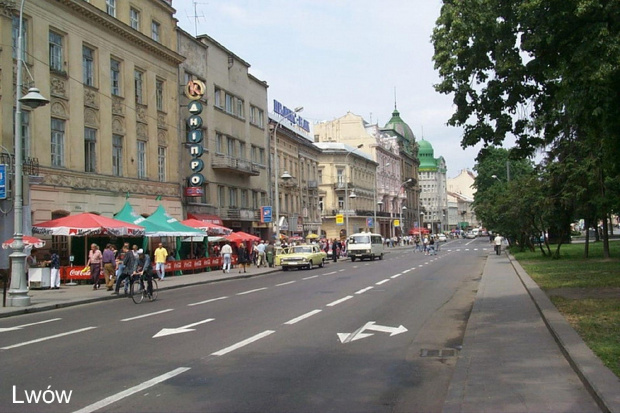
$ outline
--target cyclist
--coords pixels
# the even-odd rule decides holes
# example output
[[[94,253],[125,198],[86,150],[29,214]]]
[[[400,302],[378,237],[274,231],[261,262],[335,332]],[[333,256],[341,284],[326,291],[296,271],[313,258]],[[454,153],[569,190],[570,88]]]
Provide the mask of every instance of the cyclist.
[[[147,292],[150,298],[152,295],[153,290],[152,275],[152,271],[151,260],[148,252],[144,253],[142,249],[138,249],[138,263],[134,276],[140,277],[139,280],[140,283],[143,287],[143,279],[147,279]]]

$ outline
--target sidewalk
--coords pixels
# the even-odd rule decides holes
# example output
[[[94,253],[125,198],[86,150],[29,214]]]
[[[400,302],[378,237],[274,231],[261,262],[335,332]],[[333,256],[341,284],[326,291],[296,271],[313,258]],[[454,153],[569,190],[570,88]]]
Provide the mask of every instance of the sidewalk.
[[[620,380],[604,366],[556,309],[547,297],[513,258],[506,255],[497,256],[492,252],[486,263],[474,305],[466,329],[463,345],[444,405],[444,412],[584,412],[599,411],[620,413]],[[91,285],[67,286],[63,284],[60,290],[30,290],[31,305],[27,307],[0,307],[0,318],[109,299],[127,299],[123,295],[115,296],[105,289],[93,290]],[[237,268],[226,274],[220,270],[177,276],[166,276],[165,281],[159,283],[159,289],[164,290],[239,278],[246,278],[277,271],[277,268],[260,268],[250,267],[247,273],[239,273]],[[388,251],[409,247],[396,247]],[[337,265],[329,261],[328,266]]]
[[[60,290],[47,290],[31,289],[28,294],[31,298],[31,305],[26,307],[0,307],[0,318],[16,315],[54,309],[110,299],[127,299],[121,291],[121,295],[113,295],[104,286],[94,291],[91,284],[68,286],[61,284]],[[246,273],[239,273],[239,269],[235,268],[226,274],[221,270],[176,276],[167,274],[164,280],[158,282],[159,291],[226,280],[240,278],[247,278],[275,271],[279,269],[266,267],[257,268],[253,266],[248,268]]]
[[[620,412],[620,380],[596,357],[553,305],[545,294],[533,281],[513,257],[491,254],[487,260],[469,321],[466,330],[463,345],[448,392],[443,411],[447,413],[458,412]]]

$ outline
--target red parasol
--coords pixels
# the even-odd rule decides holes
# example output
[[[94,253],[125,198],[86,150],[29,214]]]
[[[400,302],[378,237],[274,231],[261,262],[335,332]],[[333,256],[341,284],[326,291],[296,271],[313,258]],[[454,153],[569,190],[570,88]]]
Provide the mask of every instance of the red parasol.
[[[32,229],[33,233],[49,235],[85,236],[94,235],[131,236],[143,236],[145,232],[144,227],[91,213],[81,213],[83,214],[72,215],[33,225]]]
[[[23,235],[22,239],[25,247],[27,247],[42,248],[46,243],[45,241],[35,237],[24,235]],[[11,248],[11,245],[14,241],[15,240],[12,238],[2,243],[2,247],[3,249],[7,249]]]
[[[244,232],[242,231],[237,231],[239,232],[234,232],[226,236],[225,238],[230,241],[235,243],[246,242],[260,241],[261,238]]]
[[[200,229],[206,231],[208,235],[227,235],[232,234],[233,230],[224,226],[219,225],[199,220],[193,219],[188,219],[180,222],[183,224],[190,227]]]

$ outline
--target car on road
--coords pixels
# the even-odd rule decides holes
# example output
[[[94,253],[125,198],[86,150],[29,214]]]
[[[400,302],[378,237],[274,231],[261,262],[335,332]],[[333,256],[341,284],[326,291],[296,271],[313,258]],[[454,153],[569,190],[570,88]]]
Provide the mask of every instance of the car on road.
[[[280,264],[283,270],[287,271],[291,268],[303,268],[312,269],[314,266],[323,267],[327,258],[327,254],[320,249],[318,245],[313,245],[303,244],[305,245],[292,246],[287,249],[285,253],[280,256]]]
[[[470,239],[474,239],[476,238],[476,234],[472,232],[469,232],[465,233],[465,238]]]
[[[445,234],[442,233],[438,235],[438,241],[443,242],[447,242],[447,238]]]

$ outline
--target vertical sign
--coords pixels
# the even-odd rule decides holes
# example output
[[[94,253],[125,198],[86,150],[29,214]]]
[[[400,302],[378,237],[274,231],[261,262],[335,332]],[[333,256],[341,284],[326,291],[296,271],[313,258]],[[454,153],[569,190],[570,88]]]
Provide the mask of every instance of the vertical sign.
[[[6,165],[4,164],[0,164],[0,199],[6,199],[7,197],[7,186],[6,169]]]
[[[203,142],[203,132],[202,134],[203,120],[199,115],[202,113],[203,108],[200,100],[204,95],[206,87],[202,81],[198,80],[190,80],[185,88],[185,94],[191,101],[188,105],[188,111],[191,113],[187,121],[188,130],[186,138],[186,145],[189,149],[190,154],[192,158],[189,165],[192,173],[187,179],[189,187],[185,191],[185,196],[201,196],[203,192],[202,187],[205,181],[205,176],[201,173],[205,165],[201,158],[203,151],[202,140]]]

